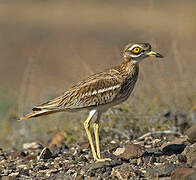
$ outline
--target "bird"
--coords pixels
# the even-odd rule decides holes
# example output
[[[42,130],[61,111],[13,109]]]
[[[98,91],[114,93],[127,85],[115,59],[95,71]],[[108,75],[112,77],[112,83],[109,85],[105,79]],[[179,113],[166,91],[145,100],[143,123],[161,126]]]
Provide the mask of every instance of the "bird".
[[[151,45],[148,43],[135,43],[131,42],[125,46],[122,52],[122,60],[120,64],[112,68],[106,69],[105,71],[94,74],[90,76],[81,82],[77,83],[68,90],[63,93],[59,96],[33,108],[31,112],[20,118],[19,117],[19,121],[31,118],[54,113],[61,112],[74,112],[82,110],[88,110],[88,117],[84,122],[84,126],[89,142],[93,157],[95,162],[99,162],[110,161],[110,158],[102,158],[100,150],[99,141],[99,121],[102,114],[110,108],[123,102],[127,100],[133,90],[135,85],[138,78],[139,70],[139,63],[146,58],[149,57],[163,58],[163,55],[156,52],[151,49]],[[93,142],[91,128],[93,129],[94,133],[95,142]],[[93,120],[94,115],[97,114],[97,117]]]

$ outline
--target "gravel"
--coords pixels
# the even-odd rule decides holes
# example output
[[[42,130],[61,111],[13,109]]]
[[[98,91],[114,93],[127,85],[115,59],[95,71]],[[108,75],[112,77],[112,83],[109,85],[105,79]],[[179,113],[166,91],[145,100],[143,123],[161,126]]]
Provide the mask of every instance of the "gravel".
[[[120,144],[113,142],[115,141],[108,142],[103,140],[102,155],[111,158],[112,161],[101,162],[95,163],[92,156],[88,143],[85,142],[71,145],[59,144],[55,145],[53,138],[53,147],[43,147],[43,145],[33,142],[23,145],[23,149],[19,150],[14,150],[5,151],[0,148],[0,176],[3,180],[10,179],[78,179],[76,180],[85,179],[152,179],[161,178],[176,179],[180,177],[192,179],[196,173],[196,158],[195,160],[196,144],[194,141],[185,140],[185,136],[177,136],[171,134],[163,136],[162,135],[154,137],[151,135],[141,140],[125,141],[122,140]]]

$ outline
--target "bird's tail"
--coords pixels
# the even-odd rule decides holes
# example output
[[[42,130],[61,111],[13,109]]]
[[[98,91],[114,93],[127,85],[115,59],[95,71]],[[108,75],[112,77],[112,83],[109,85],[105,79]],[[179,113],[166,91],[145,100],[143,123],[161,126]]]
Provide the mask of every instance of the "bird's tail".
[[[27,114],[23,117],[19,118],[18,121],[20,121],[31,118],[40,116],[45,115],[46,115],[58,112],[65,111],[60,108],[59,109],[59,104],[62,100],[62,97],[64,96],[60,96],[47,102],[43,104],[37,106],[33,108],[31,113]]]
[[[46,115],[58,112],[60,110],[55,110],[41,109],[38,110],[34,109],[36,110],[32,109],[34,110],[30,113],[29,113],[22,117],[17,120],[20,121],[31,118],[40,116],[45,115]]]

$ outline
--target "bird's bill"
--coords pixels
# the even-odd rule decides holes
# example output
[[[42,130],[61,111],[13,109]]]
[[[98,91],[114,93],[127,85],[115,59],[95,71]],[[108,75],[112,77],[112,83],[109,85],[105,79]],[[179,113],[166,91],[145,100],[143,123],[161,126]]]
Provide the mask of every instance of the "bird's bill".
[[[152,51],[148,52],[145,54],[148,56],[160,58],[162,58],[165,57],[160,54],[156,52]]]

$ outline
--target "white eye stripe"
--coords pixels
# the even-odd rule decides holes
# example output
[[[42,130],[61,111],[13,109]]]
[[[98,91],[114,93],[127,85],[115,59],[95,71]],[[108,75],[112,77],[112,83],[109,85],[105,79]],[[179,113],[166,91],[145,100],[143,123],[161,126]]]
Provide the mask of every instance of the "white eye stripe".
[[[134,54],[124,55],[124,57],[131,57],[135,58],[141,56],[141,54],[144,54],[142,53],[138,54]]]
[[[140,47],[142,50],[142,46],[138,45],[139,44],[135,44],[133,45],[127,50],[131,51],[136,47]]]
[[[135,55],[137,54],[132,54],[129,56],[134,57],[138,57],[142,54]]]

